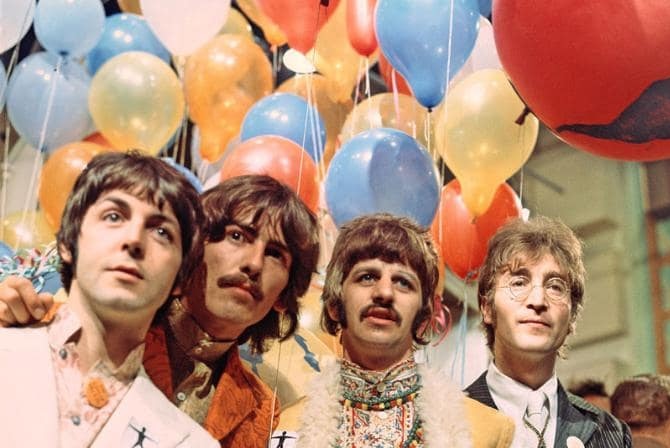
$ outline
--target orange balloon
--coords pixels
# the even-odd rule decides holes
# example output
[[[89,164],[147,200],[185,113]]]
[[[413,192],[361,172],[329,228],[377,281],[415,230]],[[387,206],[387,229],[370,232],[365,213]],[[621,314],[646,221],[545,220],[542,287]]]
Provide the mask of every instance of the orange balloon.
[[[60,220],[68,197],[78,176],[95,155],[106,150],[103,146],[89,142],[75,142],[61,146],[52,153],[45,163],[41,171],[38,197],[40,206],[51,229],[56,230],[60,227]]]
[[[237,4],[247,17],[262,29],[265,38],[272,46],[278,46],[286,43],[287,39],[285,35],[277,25],[267,16],[262,12],[256,3],[256,0],[237,0]]]
[[[376,49],[378,45],[374,29],[374,12],[377,0],[347,0],[346,9],[347,35],[352,46],[359,54],[366,56],[370,56]]]
[[[279,86],[277,92],[291,93],[302,96],[303,98],[307,99],[311,96],[314,105],[317,109],[325,124],[327,140],[325,145],[323,158],[325,167],[327,167],[335,152],[338,140],[338,135],[349,113],[353,107],[353,102],[350,97],[341,98],[333,93],[331,81],[322,75],[314,74],[308,75],[297,75],[288,79]],[[309,96],[310,86],[312,91]]]
[[[142,14],[141,8],[139,0],[117,0],[120,9],[124,12],[129,13],[133,13],[138,15]]]
[[[216,161],[224,152],[229,142],[239,131],[246,112],[258,100],[272,91],[272,69],[269,61],[262,49],[247,37],[233,34],[223,34],[214,38],[189,57],[186,63],[184,75],[184,89],[191,119],[197,124],[202,133],[200,153],[203,158],[210,162]]]
[[[252,138],[243,142],[238,146],[224,159],[220,174],[221,181],[241,175],[250,174],[263,174],[271,176],[291,188],[303,200],[310,210],[316,212],[318,207],[319,193],[316,165],[307,152],[294,142],[282,137],[269,135]]]
[[[88,142],[96,144],[101,146],[111,151],[125,151],[125,149],[116,148],[99,132],[94,132],[83,139],[84,142]]]
[[[40,211],[33,210],[31,211],[21,211],[15,212],[7,216],[2,222],[2,241],[8,246],[15,250],[20,249],[30,249],[42,246],[50,243],[55,240],[55,232],[47,222],[44,216]]]

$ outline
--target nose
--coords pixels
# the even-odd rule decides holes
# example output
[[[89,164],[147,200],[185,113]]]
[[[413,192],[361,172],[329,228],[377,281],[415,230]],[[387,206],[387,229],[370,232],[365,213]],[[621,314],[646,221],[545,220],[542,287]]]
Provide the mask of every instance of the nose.
[[[145,254],[145,242],[144,244],[145,231],[143,223],[139,223],[130,222],[127,228],[123,249],[127,251],[132,258],[137,259],[143,258]]]
[[[543,308],[547,308],[547,302],[546,291],[543,285],[539,284],[540,285],[533,285],[527,297],[525,302],[527,306],[536,309]]]
[[[260,274],[263,268],[265,249],[265,244],[258,239],[252,243],[247,245],[240,270],[247,275],[251,280],[256,280]]]
[[[375,287],[373,291],[373,301],[376,303],[387,303],[393,301],[394,296],[393,283],[391,279],[383,276],[375,283]]]

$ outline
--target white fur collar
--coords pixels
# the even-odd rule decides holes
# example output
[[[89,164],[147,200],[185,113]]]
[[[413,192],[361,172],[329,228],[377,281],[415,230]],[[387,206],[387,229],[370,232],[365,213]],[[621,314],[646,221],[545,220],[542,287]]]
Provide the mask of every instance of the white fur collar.
[[[417,410],[422,421],[426,448],[453,446],[461,448],[470,448],[472,444],[470,425],[467,419],[463,393],[457,386],[423,365],[419,365],[422,387],[416,399]],[[322,363],[322,373],[315,378],[308,388],[306,395],[306,402],[301,420],[301,428],[299,432],[299,439],[296,446],[306,448],[330,448],[335,444],[341,408],[339,401],[342,394],[339,378],[341,364],[332,359]]]

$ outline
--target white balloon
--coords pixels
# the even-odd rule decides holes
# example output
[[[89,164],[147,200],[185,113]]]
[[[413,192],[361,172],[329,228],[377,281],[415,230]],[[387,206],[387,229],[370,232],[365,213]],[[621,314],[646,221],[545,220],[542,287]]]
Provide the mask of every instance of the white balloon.
[[[0,53],[4,52],[15,45],[26,33],[32,24],[35,10],[35,0],[0,0]]]
[[[141,0],[140,4],[143,16],[161,42],[176,56],[185,56],[189,55],[216,35],[226,22],[230,7],[230,0],[199,0],[195,1],[187,0]]]
[[[461,69],[450,83],[451,86],[455,85],[469,75],[477,71],[485,69],[502,69],[502,65],[499,58],[495,44],[492,25],[490,21],[484,17],[480,16],[479,23],[479,33],[473,49],[470,55]]]

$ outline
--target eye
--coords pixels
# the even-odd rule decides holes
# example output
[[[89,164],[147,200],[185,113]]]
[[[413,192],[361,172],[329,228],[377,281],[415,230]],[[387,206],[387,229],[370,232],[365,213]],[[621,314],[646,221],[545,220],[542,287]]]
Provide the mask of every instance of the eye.
[[[241,243],[248,241],[248,240],[243,232],[238,229],[233,228],[231,229],[226,229],[225,238],[229,240],[234,242]]]
[[[372,273],[367,272],[363,272],[357,276],[357,282],[358,282],[362,284],[370,284],[374,282],[376,278]]]
[[[277,247],[267,246],[265,252],[266,256],[270,257],[278,261],[283,265],[287,267],[289,266],[289,258],[284,251]]]
[[[409,279],[402,277],[398,277],[394,280],[396,284],[403,289],[409,290],[413,290],[414,289],[414,285]]]
[[[558,296],[566,295],[568,291],[568,287],[566,283],[561,279],[557,278],[554,278],[547,281],[546,285],[546,289],[553,292]]]
[[[175,240],[171,231],[165,227],[160,226],[155,229],[155,230],[159,237],[166,240],[171,242]]]
[[[113,223],[118,222],[122,219],[122,215],[119,213],[115,211],[110,211],[103,214],[103,219],[104,221],[115,222]]]
[[[521,276],[514,276],[510,278],[508,285],[513,288],[522,288],[529,284],[529,280],[527,277]]]

